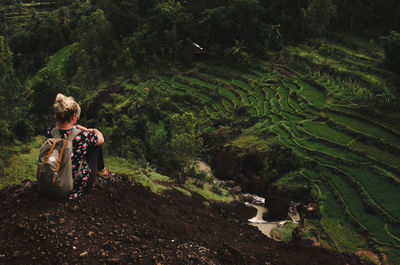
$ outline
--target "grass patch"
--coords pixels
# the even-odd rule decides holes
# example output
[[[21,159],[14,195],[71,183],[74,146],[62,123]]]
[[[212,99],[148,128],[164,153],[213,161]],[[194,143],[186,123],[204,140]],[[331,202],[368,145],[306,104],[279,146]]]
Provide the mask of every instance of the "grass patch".
[[[120,174],[124,174],[129,176],[133,178],[133,180],[141,184],[150,188],[152,192],[157,193],[161,193],[168,188],[155,182],[140,171],[140,166],[137,165],[125,159],[117,157],[107,157],[104,159],[107,167],[110,171]]]
[[[47,65],[53,68],[59,68],[64,72],[68,63],[69,58],[71,54],[71,45],[67,45],[69,46],[66,46],[60,50],[52,56],[51,57]]]
[[[5,168],[3,172],[4,176],[0,177],[0,189],[10,185],[20,184],[24,180],[28,179],[32,181],[36,181],[36,174],[38,162],[39,153],[39,149],[44,140],[43,137],[38,136],[33,138],[33,141],[29,143],[14,146],[10,152],[14,152],[16,153],[10,157],[9,166]]]
[[[209,200],[225,202],[230,202],[234,200],[234,196],[230,195],[228,191],[222,188],[218,187],[219,191],[220,194],[214,193],[212,190],[214,186],[214,185],[206,183],[204,185],[202,188],[198,187],[193,181],[188,181],[185,183],[185,187],[189,190],[197,193]]]
[[[162,175],[156,172],[151,172],[149,173],[151,180],[155,181],[166,182],[170,182],[172,181],[168,176]]]
[[[187,190],[180,187],[175,187],[173,188],[180,192],[184,195],[188,197],[191,197],[192,193],[191,195],[191,192],[187,191]]]
[[[277,233],[278,236],[281,241],[289,242],[290,241],[294,238],[292,238],[292,233],[295,228],[300,224],[296,223],[288,222],[283,225],[283,226],[276,228],[275,228],[271,231],[271,235],[273,233]]]

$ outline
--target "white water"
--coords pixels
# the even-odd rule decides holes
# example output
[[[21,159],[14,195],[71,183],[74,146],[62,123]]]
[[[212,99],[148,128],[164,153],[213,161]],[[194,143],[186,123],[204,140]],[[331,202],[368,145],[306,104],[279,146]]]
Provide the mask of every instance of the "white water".
[[[267,212],[267,210],[265,207],[258,205],[246,203],[247,206],[255,207],[257,209],[257,213],[255,217],[251,219],[248,220],[250,225],[255,226],[264,234],[270,237],[271,230],[279,226],[279,223],[275,222],[269,222],[265,221],[262,217],[263,213]]]
[[[244,194],[245,196],[249,196],[253,198],[253,203],[251,203],[245,202],[245,205],[256,208],[257,212],[256,216],[248,220],[250,225],[255,226],[264,234],[271,238],[271,233],[272,229],[276,228],[281,226],[287,222],[291,222],[287,220],[285,220],[277,222],[271,222],[265,221],[262,217],[264,213],[268,211],[267,208],[264,207],[265,199],[261,197],[251,194]],[[291,208],[288,215],[292,220],[292,222],[296,223],[300,221],[300,216],[296,210],[295,209],[297,205],[298,204],[294,204]]]
[[[252,203],[245,202],[245,205],[256,208],[257,212],[256,216],[248,220],[250,225],[257,227],[261,232],[271,238],[271,233],[272,229],[279,227],[289,221],[285,220],[278,222],[271,222],[265,221],[262,217],[264,213],[268,211],[263,205],[265,205],[265,198],[258,196],[254,194],[250,194],[246,193],[241,195],[247,197],[252,197]],[[210,177],[212,174],[212,170],[210,166],[203,161],[197,161],[197,167],[201,170],[205,170]],[[298,213],[295,209],[297,205],[296,203],[290,211],[288,215],[292,220],[292,221],[296,223],[300,221],[300,217]],[[215,183],[220,184],[225,182],[217,179],[216,178]]]

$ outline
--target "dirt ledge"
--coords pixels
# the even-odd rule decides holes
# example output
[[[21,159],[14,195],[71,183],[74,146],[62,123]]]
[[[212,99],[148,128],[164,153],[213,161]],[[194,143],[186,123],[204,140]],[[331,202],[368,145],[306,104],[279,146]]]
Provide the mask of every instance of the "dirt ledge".
[[[255,210],[238,203],[224,204],[213,204],[209,207],[202,202],[206,200],[199,195],[194,194],[189,198],[176,191],[171,191],[162,196],[154,194],[147,188],[135,183],[127,177],[119,175],[109,179],[99,179],[96,186],[80,199],[73,201],[55,201],[37,193],[37,184],[27,181],[19,185],[8,187],[0,191],[0,264],[275,264],[363,264],[358,256],[337,253],[326,249],[313,247],[311,241],[277,242],[261,234],[255,227],[247,225],[247,219],[255,215]]]

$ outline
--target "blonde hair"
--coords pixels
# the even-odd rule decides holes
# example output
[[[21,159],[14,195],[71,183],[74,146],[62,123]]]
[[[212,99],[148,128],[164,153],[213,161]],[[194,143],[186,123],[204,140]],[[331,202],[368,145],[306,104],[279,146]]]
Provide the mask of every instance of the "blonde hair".
[[[67,97],[59,92],[56,97],[54,105],[55,115],[57,123],[57,125],[60,125],[71,120],[74,114],[76,114],[79,119],[81,109],[79,105],[76,101],[75,101],[73,97]]]

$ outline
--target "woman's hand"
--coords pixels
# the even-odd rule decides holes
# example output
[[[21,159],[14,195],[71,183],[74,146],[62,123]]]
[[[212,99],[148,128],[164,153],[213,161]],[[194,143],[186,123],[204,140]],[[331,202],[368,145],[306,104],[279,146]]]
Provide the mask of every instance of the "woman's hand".
[[[89,130],[85,127],[80,125],[76,125],[76,128],[80,130],[87,131]]]
[[[104,143],[104,137],[101,132],[97,129],[93,128],[89,128],[89,129],[85,127],[80,125],[76,125],[76,128],[81,130],[91,132],[95,134],[97,136],[98,140],[96,144],[96,145],[100,145]]]

